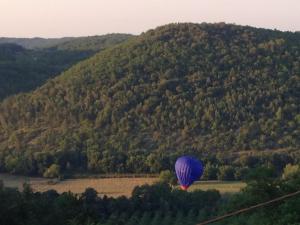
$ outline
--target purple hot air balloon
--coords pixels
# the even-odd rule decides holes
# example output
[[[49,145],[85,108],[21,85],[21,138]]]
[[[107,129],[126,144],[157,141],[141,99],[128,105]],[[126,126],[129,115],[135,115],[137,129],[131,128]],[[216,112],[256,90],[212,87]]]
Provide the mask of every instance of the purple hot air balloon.
[[[175,169],[177,177],[181,186],[181,189],[186,190],[187,190],[190,185],[201,177],[203,173],[203,163],[195,158],[188,156],[183,156],[179,158],[178,158],[175,164]]]

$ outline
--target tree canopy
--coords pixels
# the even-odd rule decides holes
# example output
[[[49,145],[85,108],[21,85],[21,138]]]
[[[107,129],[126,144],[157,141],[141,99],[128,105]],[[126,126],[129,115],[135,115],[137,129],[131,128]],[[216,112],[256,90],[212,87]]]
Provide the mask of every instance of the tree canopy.
[[[185,153],[200,155],[215,153],[225,154],[242,150],[289,149],[299,149],[299,128],[300,118],[299,109],[300,33],[282,32],[220,23],[218,24],[171,24],[146,32],[119,45],[105,50],[85,61],[79,63],[31,93],[17,95],[4,100],[0,106],[0,168],[7,171],[14,165],[19,165],[22,170],[37,174],[42,174],[54,163],[59,165],[62,172],[69,168],[106,173],[115,172],[158,172],[172,167],[176,157]],[[232,178],[234,170],[228,176]],[[278,164],[281,169],[285,165]]]
[[[65,38],[59,39],[61,43],[57,41],[53,43],[46,48],[41,48],[27,49],[18,44],[28,46],[18,39],[0,39],[0,100],[8,96],[33,90],[45,83],[49,79],[55,77],[65,70],[78,62],[88,58],[100,51],[108,47],[122,42],[128,39],[131,35],[121,34],[109,34],[109,35],[74,38],[69,39]],[[29,39],[28,42],[34,44],[37,39]],[[9,43],[1,43],[1,41],[6,41]]]

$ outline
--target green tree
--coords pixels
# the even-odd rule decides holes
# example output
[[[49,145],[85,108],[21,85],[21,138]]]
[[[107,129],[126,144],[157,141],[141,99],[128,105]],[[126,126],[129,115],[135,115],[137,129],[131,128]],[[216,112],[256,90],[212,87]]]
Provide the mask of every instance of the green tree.
[[[151,225],[160,225],[162,221],[162,213],[160,211],[156,211],[154,214],[154,215],[150,224]]]
[[[300,168],[299,165],[297,165],[287,164],[284,169],[282,176],[283,179],[288,179],[298,176],[300,172]]]
[[[226,181],[230,180],[234,180],[235,178],[234,173],[235,175],[235,169],[231,166],[221,166],[220,168],[219,166],[218,180],[226,180]]]
[[[144,212],[140,220],[139,224],[142,225],[150,225],[151,219],[152,221],[152,217],[151,213],[146,211],[147,212]]]
[[[217,178],[218,172],[219,174],[219,169],[215,166],[209,163],[208,162],[205,166],[205,167],[203,175],[203,179],[208,180],[216,180]]]
[[[159,177],[160,182],[166,183],[172,186],[175,186],[177,183],[177,179],[175,175],[175,174],[168,170],[163,170],[165,171],[161,171]]]
[[[47,178],[56,178],[60,177],[60,166],[56,164],[52,164],[44,173],[43,176]]]
[[[236,168],[234,176],[235,178],[235,180],[245,180],[247,177],[249,172],[249,168]]]
[[[162,225],[172,225],[174,220],[173,216],[172,218],[172,213],[168,211],[169,212],[164,213],[164,216],[161,222]]]
[[[185,219],[183,213],[179,211],[176,215],[176,217],[175,217],[173,225],[185,225]]]

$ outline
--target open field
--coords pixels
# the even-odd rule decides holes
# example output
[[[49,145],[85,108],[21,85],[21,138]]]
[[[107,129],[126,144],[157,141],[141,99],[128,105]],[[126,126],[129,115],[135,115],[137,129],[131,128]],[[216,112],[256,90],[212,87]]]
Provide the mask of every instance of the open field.
[[[76,193],[81,193],[88,187],[94,188],[101,195],[106,195],[114,197],[121,196],[121,195],[130,196],[132,191],[135,186],[146,184],[152,184],[159,179],[155,178],[93,178],[69,179],[61,181],[54,182],[50,179],[40,178],[32,178],[21,176],[17,176],[6,174],[0,174],[0,180],[3,180],[5,187],[12,187],[22,189],[23,182],[26,182],[30,184],[34,191],[46,191],[50,189],[54,189],[60,193],[70,191]],[[241,182],[232,182],[210,181],[203,181],[195,183],[189,190],[191,191],[198,189],[206,190],[211,189],[216,189],[223,193],[230,193],[237,192],[246,185]]]
[[[3,180],[4,186],[9,187],[15,187],[21,190],[24,182],[26,182],[30,184],[34,191],[46,191],[50,189],[54,189],[60,193],[70,191],[76,193],[80,193],[84,192],[86,188],[90,187],[95,189],[101,195],[106,195],[114,197],[121,196],[121,195],[130,196],[132,191],[135,186],[146,184],[151,184],[158,180],[155,178],[92,178],[72,179],[68,179],[61,181],[54,182],[50,179],[40,178],[32,178],[21,176],[17,176],[5,174],[0,174],[0,180]]]
[[[197,189],[206,190],[212,189],[216,189],[222,193],[232,193],[240,191],[241,189],[242,188],[246,186],[246,184],[242,182],[238,181],[200,181],[202,182],[197,182],[191,186],[189,190],[192,191]]]

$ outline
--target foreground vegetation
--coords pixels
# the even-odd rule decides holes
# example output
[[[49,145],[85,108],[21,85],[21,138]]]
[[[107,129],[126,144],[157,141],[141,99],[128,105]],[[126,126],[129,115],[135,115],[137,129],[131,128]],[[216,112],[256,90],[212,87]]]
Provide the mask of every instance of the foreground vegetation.
[[[191,154],[210,164],[212,173],[210,177],[229,175],[226,179],[234,179],[245,169],[264,164],[272,164],[279,174],[287,163],[297,163],[299,159],[299,127],[300,122],[299,107],[300,37],[298,33],[283,32],[224,24],[172,24],[149,31],[118,46],[101,52],[90,59],[78,64],[32,93],[15,96],[5,100],[0,105],[0,170],[13,173],[20,173],[32,175],[57,176],[72,172],[88,171],[92,173],[157,173],[162,170],[172,169],[176,158],[184,154]],[[249,154],[244,157],[233,152],[252,149],[258,150],[256,155]],[[266,148],[268,153],[282,149],[281,153],[271,154],[259,154]]]
[[[213,217],[269,200],[279,196],[299,190],[300,186],[300,171],[298,166],[292,166],[285,171],[283,178],[273,178],[274,169],[266,168],[259,168],[249,176],[246,187],[239,193],[221,197],[218,191],[213,190],[203,191],[198,190],[191,192],[186,192],[171,188],[167,183],[159,183],[152,185],[143,185],[134,189],[131,197],[121,197],[117,198],[99,197],[94,189],[88,188],[81,194],[74,194],[70,192],[59,194],[55,191],[51,190],[41,193],[33,193],[29,186],[25,185],[22,193],[18,191],[0,186],[0,223],[4,225],[36,225],[49,225],[54,224],[61,225],[137,225],[195,225],[195,224]],[[300,195],[265,208],[258,209],[223,221],[217,224],[227,225],[267,225],[272,224],[277,225],[298,224],[300,221]]]

